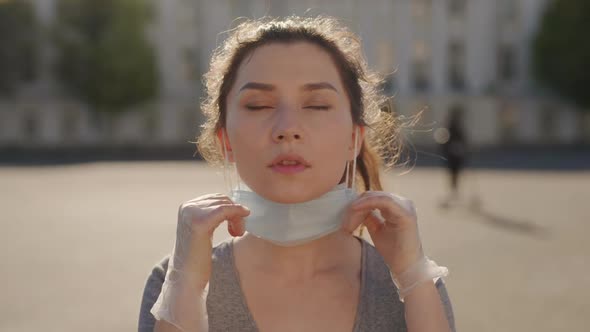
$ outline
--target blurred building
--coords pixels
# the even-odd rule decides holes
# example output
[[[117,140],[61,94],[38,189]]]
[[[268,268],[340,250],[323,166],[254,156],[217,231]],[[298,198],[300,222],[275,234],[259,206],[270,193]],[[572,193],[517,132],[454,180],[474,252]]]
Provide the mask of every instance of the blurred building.
[[[387,76],[387,90],[394,95],[393,106],[400,114],[409,116],[423,110],[422,125],[409,134],[416,144],[433,145],[433,129],[442,126],[449,108],[459,107],[465,110],[467,131],[473,143],[482,146],[508,144],[571,144],[581,137],[578,115],[571,106],[547,95],[538,93],[529,69],[531,42],[548,0],[315,0],[223,0],[217,1],[195,0],[151,0],[155,10],[154,21],[147,31],[157,50],[161,81],[160,95],[149,112],[130,111],[119,118],[112,130],[106,132],[97,119],[82,105],[65,97],[56,84],[50,69],[54,54],[48,39],[43,42],[39,79],[23,88],[16,100],[0,101],[0,146],[51,146],[97,144],[182,144],[194,138],[202,119],[198,111],[198,103],[201,96],[200,76],[207,70],[210,54],[240,17],[250,17],[324,14],[338,17],[362,38],[367,58],[371,66]],[[39,19],[43,26],[50,27],[54,17],[55,0],[34,0]]]

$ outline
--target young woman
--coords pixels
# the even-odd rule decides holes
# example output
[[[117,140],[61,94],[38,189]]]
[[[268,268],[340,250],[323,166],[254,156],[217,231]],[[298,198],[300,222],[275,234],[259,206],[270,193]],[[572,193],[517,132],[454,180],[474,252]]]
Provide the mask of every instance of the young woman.
[[[446,275],[446,270],[425,257],[419,237],[416,213],[411,201],[383,191],[379,180],[380,154],[391,158],[400,145],[394,141],[397,124],[391,115],[380,111],[384,98],[378,92],[379,81],[367,69],[357,37],[332,18],[290,18],[282,20],[258,20],[241,23],[212,57],[210,70],[205,76],[208,97],[202,106],[207,119],[198,142],[199,151],[208,161],[236,169],[241,182],[228,193],[201,196],[181,205],[178,216],[176,244],[170,260],[166,259],[154,268],[145,288],[139,323],[139,331],[454,331],[452,309],[441,277]],[[225,219],[232,239],[212,248],[211,234]],[[375,246],[356,236],[358,227],[366,227]]]

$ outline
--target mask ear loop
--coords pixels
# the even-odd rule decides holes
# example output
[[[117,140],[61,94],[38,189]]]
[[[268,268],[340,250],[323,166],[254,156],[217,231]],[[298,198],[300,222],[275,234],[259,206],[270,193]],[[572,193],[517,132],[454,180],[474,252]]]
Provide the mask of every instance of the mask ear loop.
[[[230,192],[232,188],[229,178],[228,173],[229,163],[227,153],[225,138],[225,134],[226,133],[222,132],[221,137],[221,141],[223,153],[223,169],[224,183],[226,188],[226,192]]]
[[[345,175],[345,181],[346,187],[350,189],[349,177],[349,173],[350,169],[349,170],[350,161],[347,160],[346,162]]]
[[[358,134],[359,132],[358,125],[355,129],[355,136],[354,149],[353,164],[351,184],[351,189],[355,189],[356,169],[357,152],[358,146]],[[348,175],[348,162],[347,164],[347,177]]]
[[[222,135],[222,146],[224,154],[224,180],[226,188],[228,193],[235,189],[234,184],[234,177],[237,184],[237,189],[240,190],[240,184],[238,180],[237,170],[235,166],[230,164],[228,154],[226,143],[225,135],[225,131],[223,131]]]

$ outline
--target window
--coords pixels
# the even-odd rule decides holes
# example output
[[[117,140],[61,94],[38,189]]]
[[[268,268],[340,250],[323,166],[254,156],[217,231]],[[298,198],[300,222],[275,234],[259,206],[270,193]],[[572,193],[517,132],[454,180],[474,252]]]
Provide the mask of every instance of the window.
[[[557,111],[549,105],[545,105],[545,106],[541,108],[539,126],[540,124],[540,136],[542,140],[548,143],[552,143],[556,140],[557,128],[557,123],[559,119]]]
[[[421,38],[425,38],[432,33],[432,0],[411,0],[411,16],[412,24],[414,29],[413,33],[414,33]]]
[[[465,51],[463,43],[455,41],[450,43],[449,48],[449,66],[448,70],[449,76],[449,83],[450,87],[454,90],[461,90],[465,88]]]
[[[37,59],[38,61],[37,55],[32,47],[26,51],[21,59],[22,67],[22,77],[24,81],[29,82],[33,81],[37,78],[38,74],[37,69]]]
[[[145,140],[153,141],[158,135],[158,131],[160,128],[159,117],[159,113],[157,109],[153,103],[144,109],[145,114],[144,115],[144,129],[143,129]]]
[[[196,107],[190,106],[185,108],[181,118],[185,120],[180,124],[183,128],[182,139],[188,139],[194,137],[195,133],[199,133],[199,121],[198,117],[199,111]]]
[[[38,117],[36,116],[37,110],[30,107],[28,107],[22,110],[23,115],[22,118],[22,126],[24,137],[27,141],[34,141],[38,136],[39,128]]]
[[[466,0],[449,0],[449,11],[451,16],[457,18],[461,18],[465,17],[466,11]]]
[[[417,19],[426,19],[430,16],[432,8],[432,0],[412,0],[411,4],[412,10],[412,15]]]
[[[65,140],[70,143],[77,138],[78,133],[77,128],[80,116],[80,111],[75,106],[71,105],[65,105],[63,114],[62,123],[62,135]]]
[[[194,49],[190,48],[191,47],[187,47],[183,49],[182,57],[182,61],[184,69],[184,73],[187,80],[194,81],[198,79],[199,75],[197,65],[197,54]]]
[[[516,134],[518,130],[519,114],[518,110],[514,105],[509,102],[504,102],[500,105],[499,114],[499,128],[500,140],[505,143],[511,143],[516,141]]]
[[[414,88],[418,91],[425,91],[429,89],[430,85],[430,58],[431,56],[430,51],[425,42],[420,41],[415,44],[413,58],[413,74]]]
[[[516,54],[514,47],[507,45],[500,45],[498,49],[498,75],[501,80],[505,81],[509,81],[515,78],[516,74]]]
[[[519,16],[519,0],[501,0],[498,4],[499,16],[501,23],[508,24],[515,23]]]
[[[423,92],[429,90],[429,67],[427,63],[423,60],[416,60],[413,65],[413,72],[414,78],[413,78],[415,90]]]

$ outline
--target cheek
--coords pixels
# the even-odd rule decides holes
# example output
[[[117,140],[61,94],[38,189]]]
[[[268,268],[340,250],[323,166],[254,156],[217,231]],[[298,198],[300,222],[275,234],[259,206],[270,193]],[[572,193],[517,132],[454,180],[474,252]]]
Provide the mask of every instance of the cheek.
[[[253,131],[247,130],[247,127],[243,126],[237,128],[230,133],[229,133],[232,149],[233,156],[236,163],[248,163],[253,157],[257,155],[258,150],[260,149],[258,141],[253,135]]]
[[[259,123],[244,118],[240,119],[238,115],[234,117],[228,117],[227,126],[227,130],[232,150],[233,160],[236,164],[240,173],[244,171],[248,172],[251,166],[260,162],[261,151],[264,151],[264,141],[260,138],[262,138],[263,131]]]
[[[339,183],[342,177],[345,174],[347,155],[346,151],[343,151],[341,145],[339,150],[334,149],[329,151],[326,150],[322,155],[321,159],[316,165],[318,166],[317,171],[315,174],[314,183],[324,183],[331,187]]]
[[[260,125],[258,123],[241,112],[233,111],[228,112],[226,125],[227,127],[227,131],[233,150],[240,150],[240,148],[256,141],[257,135],[260,131]]]
[[[325,121],[322,126],[321,126],[315,130],[316,136],[314,140],[318,141],[327,154],[336,155],[340,156],[340,158],[350,158],[347,154],[352,142],[352,134],[353,128],[351,119],[346,117],[338,116],[340,117],[334,117],[328,121]]]
[[[351,160],[353,154],[350,148],[351,142],[351,129],[347,129],[346,124],[342,124],[338,125],[330,126],[325,127],[322,131],[318,132],[318,136],[314,138],[318,141],[316,153],[322,165],[322,172],[323,176],[328,176],[336,178],[340,177],[344,171],[346,161]]]

